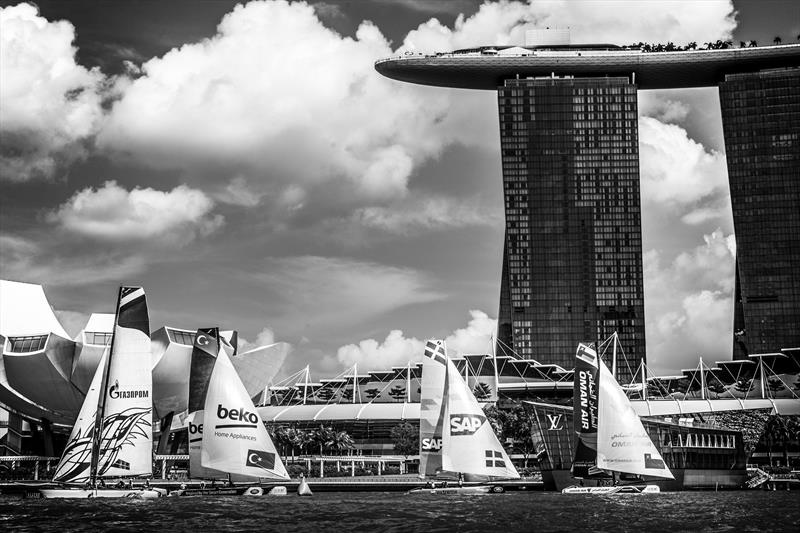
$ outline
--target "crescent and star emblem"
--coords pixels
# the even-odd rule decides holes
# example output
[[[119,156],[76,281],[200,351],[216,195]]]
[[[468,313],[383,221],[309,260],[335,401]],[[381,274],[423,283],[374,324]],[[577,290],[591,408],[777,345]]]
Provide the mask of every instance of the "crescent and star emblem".
[[[210,343],[209,342],[208,338],[202,335],[199,335],[197,339],[197,343],[202,346],[208,345]]]
[[[248,456],[248,461],[252,463],[259,463],[261,462],[261,458],[258,454],[252,453]]]

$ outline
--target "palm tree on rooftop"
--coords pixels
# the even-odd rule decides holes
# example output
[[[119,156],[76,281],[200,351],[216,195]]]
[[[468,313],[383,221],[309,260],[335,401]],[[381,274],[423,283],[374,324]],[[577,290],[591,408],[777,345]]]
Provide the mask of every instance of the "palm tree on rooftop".
[[[776,45],[780,45],[782,42],[782,40],[780,36],[776,36],[773,40],[774,44]]]

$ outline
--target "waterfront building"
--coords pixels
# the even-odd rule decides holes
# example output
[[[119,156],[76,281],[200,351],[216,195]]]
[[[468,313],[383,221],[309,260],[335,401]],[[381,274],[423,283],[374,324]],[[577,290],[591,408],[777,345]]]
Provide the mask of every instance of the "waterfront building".
[[[82,330],[72,339],[57,319],[41,285],[0,280],[0,341],[3,347],[0,362],[0,409],[9,410],[6,435],[0,434],[0,456],[3,448],[19,454],[25,436],[42,431],[45,455],[51,455],[59,435],[73,425],[103,352],[107,350],[112,338],[114,314],[93,313]],[[194,330],[163,327],[152,333],[153,396],[154,410],[163,427],[169,427],[173,416],[186,410],[188,399],[188,383]],[[256,347],[234,355],[232,362],[250,395],[259,399],[287,357],[290,345],[280,342],[267,346]],[[222,333],[235,342],[234,331]]]
[[[645,346],[637,123],[637,90],[627,77],[556,78],[506,79],[498,91],[506,230],[500,302],[498,339],[522,357],[535,358],[566,367],[573,365],[576,340],[598,341],[617,331],[626,361],[617,367],[619,380],[627,383],[644,358]]]
[[[375,70],[392,79],[428,85],[498,91],[506,223],[499,311],[498,350],[507,346],[523,357],[569,367],[574,346],[579,342],[592,342],[618,330],[626,353],[616,375],[623,384],[645,359],[644,318],[638,166],[636,90],[714,86],[721,84],[726,145],[734,158],[730,163],[736,232],[742,232],[745,250],[738,266],[741,311],[737,315],[736,331],[754,346],[749,352],[766,353],[800,345],[797,253],[798,224],[798,86],[796,72],[800,62],[800,45],[646,53],[641,49],[604,44],[570,45],[561,34],[522,46],[487,46],[430,55],[409,54],[376,62]],[[759,191],[753,199],[739,191]]]
[[[734,358],[746,358],[749,353],[773,353],[784,347],[800,347],[800,67],[727,75],[720,85],[720,98],[737,249],[736,254],[735,335]]]

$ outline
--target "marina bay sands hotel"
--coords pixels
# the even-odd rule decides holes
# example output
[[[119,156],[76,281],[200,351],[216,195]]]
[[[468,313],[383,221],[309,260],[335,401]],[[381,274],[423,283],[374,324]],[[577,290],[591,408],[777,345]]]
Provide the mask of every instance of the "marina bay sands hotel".
[[[645,357],[645,336],[637,104],[637,90],[718,86],[737,245],[734,332],[733,346],[735,358],[800,346],[800,45],[665,52],[650,52],[604,44],[572,45],[562,31],[533,30],[526,37],[526,46],[488,46],[431,55],[407,55],[376,62],[375,69],[388,78],[425,85],[497,91],[505,207],[505,237],[499,312],[499,341],[524,357],[571,368],[576,342],[604,339],[617,330],[628,360],[619,371],[624,381],[628,365],[634,372]]]

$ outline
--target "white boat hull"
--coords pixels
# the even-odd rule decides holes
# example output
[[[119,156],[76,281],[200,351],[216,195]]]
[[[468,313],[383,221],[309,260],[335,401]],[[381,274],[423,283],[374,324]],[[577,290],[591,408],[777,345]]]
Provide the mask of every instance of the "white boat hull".
[[[100,498],[129,498],[152,499],[162,497],[161,491],[146,489],[77,489],[68,488],[66,489],[39,489],[43,498],[69,498],[73,499]]]
[[[568,487],[562,490],[562,494],[582,494],[603,495],[626,494],[653,494],[660,493],[660,488],[656,485],[620,485],[616,486],[606,486],[584,487],[574,486]]]
[[[450,487],[420,488],[412,489],[408,494],[429,494],[452,495],[472,495],[487,494],[495,492],[503,492],[503,488],[498,486],[482,485],[478,485],[474,486]]]

